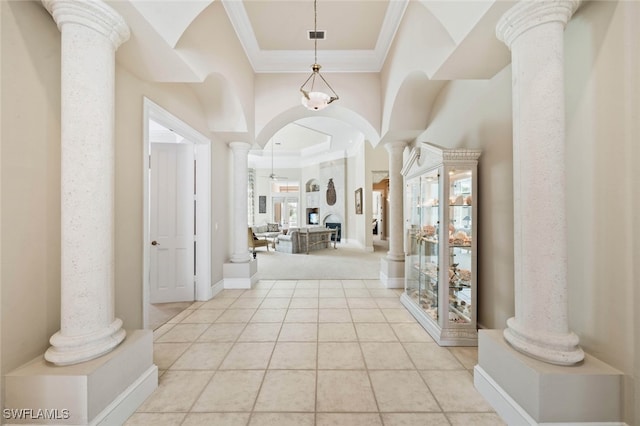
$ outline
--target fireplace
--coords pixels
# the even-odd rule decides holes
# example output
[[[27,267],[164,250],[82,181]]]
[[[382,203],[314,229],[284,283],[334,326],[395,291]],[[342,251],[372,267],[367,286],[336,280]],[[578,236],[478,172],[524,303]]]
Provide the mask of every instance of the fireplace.
[[[330,214],[324,218],[324,225],[326,228],[337,229],[336,233],[332,237],[332,241],[340,242],[341,238],[342,225],[342,221],[340,217],[334,214]]]

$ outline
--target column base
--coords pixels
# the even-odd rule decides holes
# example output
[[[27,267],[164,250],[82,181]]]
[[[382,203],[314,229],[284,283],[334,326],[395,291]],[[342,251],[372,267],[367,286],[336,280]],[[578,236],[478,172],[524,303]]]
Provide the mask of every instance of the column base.
[[[224,289],[251,289],[258,281],[257,264],[257,260],[253,259],[245,263],[225,263],[223,266],[223,271]]]
[[[536,360],[520,353],[512,348],[503,338],[501,330],[479,330],[478,363],[474,370],[474,383],[476,388],[508,425],[569,425],[590,424],[624,425],[622,417],[622,399],[623,377],[622,373],[593,357],[587,355],[581,364],[574,366],[559,366]]]
[[[380,280],[386,288],[404,288],[405,264],[404,259],[398,260],[389,259],[385,257],[381,259],[380,270]]]
[[[126,335],[125,331],[122,327],[122,321],[116,318],[109,326],[91,334],[71,337],[63,335],[60,331],[56,333],[51,337],[50,342],[52,345],[44,354],[45,359],[50,362],[60,366],[76,364],[97,358],[111,351],[123,341]]]
[[[153,333],[149,330],[135,330],[130,332],[124,342],[115,349],[102,357],[79,364],[67,366],[55,366],[46,362],[43,355],[7,374],[5,378],[6,397],[4,407],[8,410],[9,418],[5,417],[6,425],[36,425],[40,424],[55,425],[74,425],[123,424],[157,387],[158,380],[157,369],[153,362]]]
[[[529,356],[542,361],[558,365],[573,365],[580,362],[584,359],[584,351],[578,346],[579,340],[578,336],[573,333],[559,334],[532,332],[523,328],[516,322],[515,318],[511,318],[507,320],[507,329],[504,330],[504,338],[517,350]]]

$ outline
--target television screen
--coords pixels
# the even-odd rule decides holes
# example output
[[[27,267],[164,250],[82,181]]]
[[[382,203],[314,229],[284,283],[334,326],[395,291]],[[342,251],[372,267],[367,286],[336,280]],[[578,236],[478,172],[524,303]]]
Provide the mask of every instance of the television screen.
[[[318,224],[319,222],[319,217],[318,213],[309,213],[309,224]]]

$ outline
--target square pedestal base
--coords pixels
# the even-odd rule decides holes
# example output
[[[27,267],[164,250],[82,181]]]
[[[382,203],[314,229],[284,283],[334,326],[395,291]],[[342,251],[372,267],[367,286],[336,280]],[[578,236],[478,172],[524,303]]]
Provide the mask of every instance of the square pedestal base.
[[[35,425],[39,424],[56,425],[110,425],[123,424],[127,419],[157,387],[158,379],[157,368],[153,363],[153,333],[149,330],[129,330],[124,341],[111,352],[96,359],[70,366],[56,366],[45,361],[43,355],[7,374],[5,378],[5,400],[3,417],[7,425]]]
[[[405,265],[404,261],[398,261],[390,260],[386,258],[382,258],[380,268],[380,280],[386,288],[404,288],[404,271]]]
[[[622,421],[622,400],[623,378],[622,373],[593,357],[586,355],[585,360],[577,366],[557,366],[533,359],[513,349],[504,339],[501,330],[479,330],[478,364],[474,370],[474,384],[477,389],[509,425],[625,425]]]
[[[245,263],[225,263],[223,266],[223,271],[224,289],[251,289],[258,280],[257,265],[257,260],[253,259]]]

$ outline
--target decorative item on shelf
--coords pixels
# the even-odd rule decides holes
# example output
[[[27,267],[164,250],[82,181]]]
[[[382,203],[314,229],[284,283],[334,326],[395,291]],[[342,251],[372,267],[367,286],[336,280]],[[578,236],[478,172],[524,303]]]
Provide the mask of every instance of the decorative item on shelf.
[[[470,216],[467,215],[462,219],[463,225],[465,228],[469,228],[471,220]]]
[[[435,236],[436,232],[436,230],[435,226],[431,225],[424,225],[423,228],[424,235],[427,237],[431,237]]]
[[[320,32],[317,31],[317,0],[314,0],[314,31],[309,33],[314,41],[314,62],[311,66],[312,72],[300,88],[300,91],[303,95],[301,99],[302,104],[309,110],[316,111],[324,109],[331,103],[339,99],[338,95],[320,73],[321,66],[317,60],[317,41],[321,34],[324,39],[324,31]],[[323,83],[330,90],[331,94],[327,94],[316,87],[316,80],[319,76],[318,83]]]
[[[471,271],[466,269],[459,269],[458,272],[460,279],[461,280],[467,283],[469,283],[471,280]]]
[[[454,201],[454,205],[460,206],[463,205],[463,197],[464,196],[460,195],[456,197]]]
[[[465,200],[466,205],[472,206],[470,205],[472,205],[472,196],[470,195],[468,195]]]

